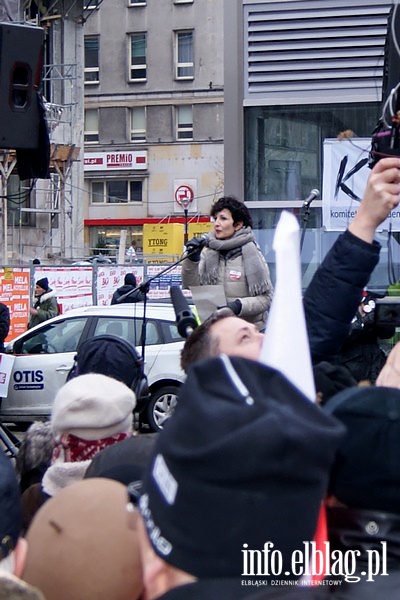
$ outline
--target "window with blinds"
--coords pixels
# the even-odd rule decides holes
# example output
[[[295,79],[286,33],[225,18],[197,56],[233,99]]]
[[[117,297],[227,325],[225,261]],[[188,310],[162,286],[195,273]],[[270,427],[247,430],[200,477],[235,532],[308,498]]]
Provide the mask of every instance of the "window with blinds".
[[[279,103],[307,103],[311,97],[313,103],[320,102],[376,101],[380,99],[384,59],[384,50],[388,16],[392,2],[380,0],[354,0],[346,1],[319,0],[309,1],[288,0],[279,2],[273,1],[244,3],[245,86],[244,95],[246,104],[251,105],[252,100],[259,102],[260,98],[264,98],[268,104]]]

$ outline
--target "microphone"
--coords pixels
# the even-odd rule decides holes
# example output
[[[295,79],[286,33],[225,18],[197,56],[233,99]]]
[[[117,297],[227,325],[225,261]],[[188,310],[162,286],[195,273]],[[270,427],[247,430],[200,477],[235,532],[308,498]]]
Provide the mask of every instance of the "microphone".
[[[177,327],[179,333],[181,337],[186,338],[189,336],[198,325],[195,317],[190,309],[188,302],[179,286],[170,286],[170,293],[171,301],[175,311]]]
[[[311,190],[311,191],[307,198],[304,200],[303,205],[304,208],[308,208],[311,205],[312,201],[319,197],[320,197],[320,191],[317,189],[315,188]]]
[[[193,247],[197,250],[201,250],[203,247],[208,245],[209,237],[208,233],[203,233],[200,237],[196,237],[192,238],[188,243],[190,247],[190,242],[193,242]]]

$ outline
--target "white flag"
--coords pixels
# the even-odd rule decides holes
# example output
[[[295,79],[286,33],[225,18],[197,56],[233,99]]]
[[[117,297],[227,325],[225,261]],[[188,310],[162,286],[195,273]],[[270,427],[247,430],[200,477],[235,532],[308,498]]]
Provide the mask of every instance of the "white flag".
[[[309,344],[306,328],[302,297],[300,251],[300,228],[295,215],[283,210],[274,235],[273,247],[276,257],[276,284],[266,327],[266,331],[260,357],[260,361],[280,371],[299,389],[311,400],[315,401],[316,397]]]

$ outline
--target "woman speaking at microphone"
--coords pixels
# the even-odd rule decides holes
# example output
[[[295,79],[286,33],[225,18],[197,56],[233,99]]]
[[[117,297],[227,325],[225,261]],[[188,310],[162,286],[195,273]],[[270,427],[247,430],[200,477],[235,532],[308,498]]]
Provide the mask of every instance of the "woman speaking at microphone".
[[[273,289],[268,266],[254,238],[250,213],[244,203],[231,196],[221,197],[212,207],[210,213],[214,223],[214,229],[210,233],[207,240],[199,238],[193,238],[186,243],[188,258],[182,262],[182,276],[183,288],[201,285],[223,285],[228,307],[238,316],[256,325],[259,330],[265,328],[265,317],[268,312],[272,297]]]

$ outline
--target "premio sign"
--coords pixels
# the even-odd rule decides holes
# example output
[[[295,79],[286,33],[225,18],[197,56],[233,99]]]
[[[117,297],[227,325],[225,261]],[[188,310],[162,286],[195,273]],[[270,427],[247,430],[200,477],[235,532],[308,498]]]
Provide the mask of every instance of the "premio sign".
[[[147,151],[122,151],[120,152],[111,152],[85,153],[84,160],[84,171],[112,171],[114,172],[120,170],[147,170]]]

